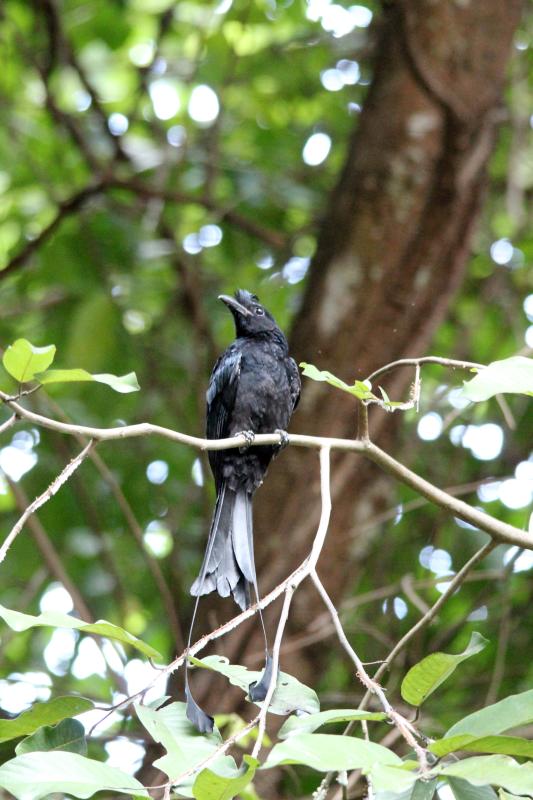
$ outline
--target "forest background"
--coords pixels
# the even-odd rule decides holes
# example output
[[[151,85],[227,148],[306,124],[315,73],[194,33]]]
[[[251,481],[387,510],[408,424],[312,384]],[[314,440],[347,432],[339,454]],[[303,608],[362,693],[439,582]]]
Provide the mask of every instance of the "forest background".
[[[141,391],[117,394],[101,383],[68,383],[48,387],[23,400],[26,407],[50,417],[103,428],[146,421],[202,437],[205,389],[214,360],[233,337],[232,320],[216,297],[240,287],[255,291],[288,333],[292,354],[351,383],[400,358],[431,355],[483,364],[533,351],[533,115],[533,16],[517,0],[367,3],[355,5],[318,0],[182,2],[163,0],[5,0],[1,13],[3,65],[0,74],[0,345],[3,351],[18,338],[58,347],[54,366],[122,375],[135,370]],[[188,590],[201,562],[214,496],[205,453],[163,438],[144,437],[101,445],[18,536],[2,565],[0,603],[25,613],[72,612],[86,621],[104,618],[148,642],[168,661],[181,652],[192,609]],[[332,519],[317,569],[338,609],[351,643],[363,662],[378,662],[437,600],[455,574],[488,537],[429,502],[353,452],[332,457]],[[467,373],[429,364],[423,368],[419,408],[392,413],[370,408],[370,437],[405,465],[453,495],[520,529],[526,529],[533,499],[532,421],[527,397],[511,396],[474,405],[458,396]],[[434,650],[459,653],[478,630],[490,643],[431,698],[423,723],[435,736],[475,708],[531,687],[533,674],[532,552],[502,545],[492,551],[396,659],[386,676],[387,696],[405,710],[397,688],[409,667]],[[5,718],[59,694],[80,693],[103,705],[138,690],[153,678],[153,669],[139,654],[114,652],[71,630],[44,628],[21,634],[2,631],[0,707]],[[262,594],[276,586],[308,554],[321,510],[317,451],[289,447],[273,465],[255,504],[258,569]],[[317,690],[323,708],[356,706],[364,693],[337,641],[321,599],[309,581],[296,592],[281,652],[282,668]],[[24,422],[2,433],[0,499],[3,540],[32,498],[41,493],[82,447],[73,438]],[[353,438],[357,430],[357,401],[332,387],[303,378],[302,399],[290,431],[309,435]],[[149,768],[154,752],[134,723],[115,713],[99,730],[91,752],[154,783],[161,774]],[[251,668],[261,667],[261,641],[254,621],[234,630],[215,651]],[[241,711],[240,695],[225,690],[221,678],[194,676],[203,705],[218,712]],[[205,601],[197,631],[211,630],[235,613],[230,603]],[[381,382],[393,400],[407,399],[414,371],[399,368]],[[320,779],[306,770],[286,779],[288,794],[307,794]],[[266,611],[267,628],[274,632],[279,605]],[[17,386],[5,373],[0,388],[13,394]],[[170,692],[181,699],[180,674]]]

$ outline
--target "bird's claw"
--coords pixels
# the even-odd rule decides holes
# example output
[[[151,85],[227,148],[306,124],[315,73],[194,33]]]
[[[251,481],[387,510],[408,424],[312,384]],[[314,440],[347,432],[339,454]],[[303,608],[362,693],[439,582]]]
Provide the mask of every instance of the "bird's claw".
[[[289,443],[289,438],[288,433],[284,430],[280,429],[276,429],[275,431],[279,436],[280,440],[279,444],[279,448],[280,450],[285,448]]]
[[[246,444],[239,448],[239,452],[243,452],[249,448],[253,443],[255,439],[255,433],[250,430],[244,430],[236,435],[244,437]]]

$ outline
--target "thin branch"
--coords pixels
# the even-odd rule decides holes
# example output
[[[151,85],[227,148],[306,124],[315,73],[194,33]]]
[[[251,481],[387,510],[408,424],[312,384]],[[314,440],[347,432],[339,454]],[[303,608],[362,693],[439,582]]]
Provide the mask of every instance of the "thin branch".
[[[257,718],[258,730],[257,738],[252,751],[252,757],[257,758],[261,749],[266,729],[266,720],[270,704],[277,685],[280,651],[284,632],[288,618],[292,598],[298,585],[289,583],[286,588],[283,606],[278,623],[272,655],[272,672],[270,681],[266,695],[260,712]]]
[[[357,676],[367,689],[367,694],[373,694],[377,696],[385,712],[391,721],[398,729],[411,748],[416,752],[422,774],[426,773],[428,765],[425,751],[418,743],[416,738],[417,733],[412,724],[396,711],[393,708],[387,699],[383,690],[378,684],[376,679],[372,679],[367,673],[363,664],[350,644],[343,629],[337,610],[314,569],[311,573],[311,578],[324,602],[329,612],[336,630],[339,641],[356,667]]]
[[[33,239],[29,240],[19,253],[14,256],[0,272],[0,280],[24,265],[29,258],[46,242],[59,226],[65,218],[76,212],[91,198],[103,192],[105,185],[105,181],[101,180],[84,187],[70,197],[59,204],[57,214],[48,225]]]
[[[224,209],[210,199],[146,185],[139,181],[134,180],[126,181],[111,177],[106,177],[86,186],[59,204],[56,216],[36,237],[28,242],[6,265],[0,272],[0,279],[22,267],[34,253],[49,239],[65,218],[76,212],[92,197],[112,189],[120,189],[134,193],[143,198],[156,198],[177,204],[194,204],[216,213],[220,221],[226,221],[273,248],[282,249],[287,243],[285,238],[278,233],[259,224],[254,220],[230,208]]]
[[[331,511],[330,470],[330,450],[327,446],[320,449],[320,477],[322,508],[319,523],[310,554],[300,567],[268,596],[270,602],[274,599],[272,595],[277,591],[276,597],[284,591],[285,597],[278,624],[273,652],[272,676],[268,690],[260,712],[246,727],[227,740],[202,762],[193,766],[176,778],[163,785],[149,788],[165,788],[181,782],[186,778],[204,768],[229,749],[231,745],[255,727],[259,727],[257,738],[251,755],[256,758],[260,750],[264,736],[268,709],[276,687],[279,662],[279,654],[293,594],[304,579],[311,575],[315,568],[326,538]],[[214,634],[200,640],[189,648],[177,659],[168,666],[163,672],[173,671],[189,656],[201,649]],[[230,630],[229,626],[232,622],[235,628],[238,620],[242,621],[259,607],[264,607],[265,599],[220,628],[217,632]],[[147,691],[151,684],[137,694],[129,697],[123,704],[130,703],[134,697]],[[161,672],[156,679],[160,678]]]
[[[470,558],[456,574],[450,582],[446,590],[435,603],[400,640],[386,658],[381,665],[374,676],[374,680],[378,682],[397,656],[422,628],[428,625],[435,617],[446,602],[456,591],[463,583],[467,575],[473,568],[478,563],[490,553],[497,546],[495,542],[489,541]],[[361,704],[362,709],[366,704],[370,696],[368,691]]]
[[[17,420],[17,416],[18,415],[14,414],[12,416],[8,418],[5,422],[0,425],[0,435],[10,428],[13,424],[14,425]]]
[[[55,495],[60,488],[69,478],[81,464],[88,454],[93,445],[91,440],[84,449],[73,459],[66,466],[45,491],[34,500],[26,509],[8,535],[0,548],[0,564],[4,559],[12,543],[23,528],[26,521],[33,513]]]
[[[431,622],[449,598],[465,580],[472,568],[495,548],[495,543],[491,541],[478,550],[463,566],[454,577],[446,590],[436,602],[423,616],[402,638],[395,646],[378,669],[372,681],[373,684],[379,686],[378,682],[397,656],[420,630]],[[321,797],[324,797],[334,777],[335,772],[328,772],[320,785]],[[374,691],[374,687],[369,687],[358,707],[362,710],[365,709]],[[343,735],[349,735],[356,724],[352,720],[345,729]]]
[[[500,521],[488,514],[473,507],[435,486],[403,465],[373,443],[369,442],[365,445],[364,454],[386,472],[401,482],[410,487],[434,504],[443,508],[453,515],[488,533],[495,541],[504,543],[513,544],[529,549],[533,549],[533,538],[516,527]]]
[[[109,188],[121,189],[132,192],[141,197],[159,199],[172,203],[185,204],[195,204],[215,213],[220,221],[227,221],[270,246],[276,249],[281,249],[287,246],[287,238],[277,232],[260,224],[255,220],[240,213],[231,208],[224,208],[207,196],[195,196],[182,192],[149,185],[136,179],[123,180],[116,178],[110,178],[107,184]]]
[[[403,465],[371,442],[367,441],[289,434],[288,439],[290,444],[301,447],[334,449],[358,453],[368,458],[397,480],[412,488],[431,502],[488,534],[496,541],[533,550],[533,538],[522,530],[473,507],[435,486]],[[28,410],[10,398],[6,393],[0,391],[0,398],[20,417],[28,420],[36,425],[70,435],[80,435],[99,441],[106,441],[152,435],[157,435],[203,450],[218,451],[246,446],[247,442],[244,434],[224,439],[211,440],[187,435],[172,429],[149,423],[141,423],[127,426],[108,428],[99,428],[63,423]],[[265,445],[280,444],[280,434],[256,434],[253,445]]]
[[[147,789],[161,789],[170,790],[174,784],[179,785],[187,778],[204,769],[226,752],[242,738],[249,734],[256,726],[259,718],[259,713],[251,722],[224,741],[213,753],[201,762],[191,767],[175,778],[163,784],[153,785],[144,787]]]
[[[478,370],[483,369],[486,365],[466,361],[430,356],[426,357],[401,359],[390,363],[380,368],[369,375],[366,380],[372,382],[376,379],[390,372],[399,367],[412,366],[417,367],[424,364],[435,364],[451,368],[457,368],[469,370]]]

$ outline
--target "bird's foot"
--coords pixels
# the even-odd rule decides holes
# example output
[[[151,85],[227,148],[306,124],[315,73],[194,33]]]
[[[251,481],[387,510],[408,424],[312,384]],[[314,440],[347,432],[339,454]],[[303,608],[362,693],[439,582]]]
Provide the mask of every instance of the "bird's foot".
[[[280,451],[286,447],[289,443],[289,437],[287,432],[281,429],[276,429],[275,432],[279,435],[280,439],[279,446],[278,446]]]
[[[250,430],[244,430],[235,435],[239,436],[243,436],[245,438],[246,444],[238,448],[240,453],[245,452],[253,443],[255,439],[255,433]]]

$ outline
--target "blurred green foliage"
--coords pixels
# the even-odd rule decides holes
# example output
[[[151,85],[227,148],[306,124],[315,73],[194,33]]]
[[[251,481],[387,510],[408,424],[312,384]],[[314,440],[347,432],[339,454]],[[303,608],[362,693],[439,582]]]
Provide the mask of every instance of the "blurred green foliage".
[[[3,65],[0,75],[0,345],[3,349],[22,336],[37,345],[56,344],[63,367],[121,374],[136,370],[142,392],[119,396],[96,384],[59,384],[31,397],[34,410],[89,425],[107,426],[147,420],[193,434],[202,435],[204,393],[212,361],[233,335],[231,321],[215,298],[240,286],[256,291],[286,329],[301,301],[307,260],[313,255],[318,223],[340,168],[372,75],[373,33],[363,25],[338,38],[307,14],[302,0],[213,3],[200,0],[64,0],[59,3],[6,0],[2,9]],[[170,660],[176,649],[163,601],[147,562],[147,552],[157,561],[185,627],[190,611],[189,585],[199,565],[213,497],[204,457],[163,439],[145,438],[103,445],[97,449],[127,499],[145,537],[139,545],[103,474],[89,461],[38,515],[70,578],[97,619],[102,617],[140,636]],[[532,21],[527,17],[516,37],[484,211],[465,282],[435,338],[432,354],[484,363],[531,351],[533,335],[523,303],[532,294],[533,226],[533,147],[528,103],[533,79]],[[436,623],[413,645],[388,678],[389,696],[395,698],[407,667],[433,650],[464,648],[474,627],[492,643],[426,703],[424,732],[439,734],[473,706],[531,685],[533,670],[531,561],[523,571],[498,578],[506,548],[500,547],[484,562],[487,578],[466,584],[443,609]],[[450,570],[461,566],[486,537],[465,529],[400,486],[395,488],[389,514],[363,529],[365,570],[358,573],[342,614],[351,642],[364,661],[379,660],[439,595],[438,588],[415,584],[437,575],[419,560],[422,548],[433,547],[450,554]],[[509,479],[530,456],[533,429],[527,397],[510,398],[505,416],[495,400],[466,410],[450,405],[449,389],[460,386],[463,376],[429,366],[424,369],[421,411],[398,417],[400,456],[405,463],[438,485],[457,488],[465,499],[522,528],[527,521],[527,507],[509,508],[498,497],[481,499],[473,485],[490,477]],[[51,432],[21,423],[2,436],[3,457],[12,463],[9,444],[37,460],[19,482],[29,499],[43,491],[82,445]],[[27,528],[16,541],[2,570],[1,603],[31,614],[56,578]],[[3,698],[18,674],[49,672],[43,659],[50,631],[4,636],[0,658]],[[356,703],[361,696],[350,666],[333,646],[316,685],[324,708]],[[52,694],[78,692],[96,701],[110,702],[118,689],[111,674],[76,678],[71,671],[80,641],[52,678]],[[499,425],[505,439],[500,453],[485,462],[448,436],[458,425]],[[210,122],[198,122],[187,111],[195,88],[208,85],[216,94],[221,110]],[[357,63],[361,78],[332,92],[323,88],[321,72],[340,69],[341,61]],[[320,131],[331,137],[331,152],[320,165],[305,164],[301,153],[310,136]],[[6,535],[20,514],[20,500],[3,480],[0,484],[0,519]],[[431,442],[416,436],[420,414],[438,413],[443,431]],[[156,461],[169,467],[164,479],[150,482],[146,469]],[[305,774],[300,785],[289,784],[291,793],[311,791],[318,779]],[[10,262],[38,241],[23,264],[11,269]],[[89,186],[91,193],[76,205],[70,202]],[[0,387],[12,392],[13,384],[3,374]],[[357,598],[386,587],[363,603]],[[39,239],[57,217],[54,232]],[[99,758],[104,745],[91,745]],[[377,3],[363,6],[378,14]]]

